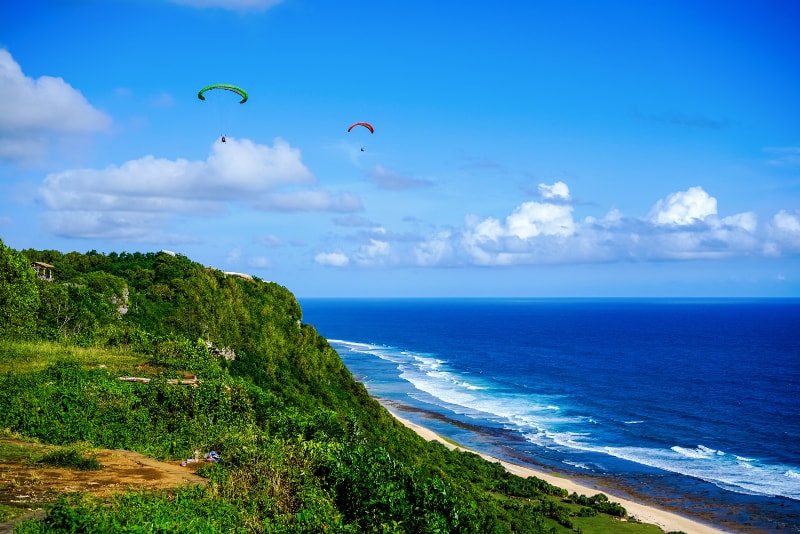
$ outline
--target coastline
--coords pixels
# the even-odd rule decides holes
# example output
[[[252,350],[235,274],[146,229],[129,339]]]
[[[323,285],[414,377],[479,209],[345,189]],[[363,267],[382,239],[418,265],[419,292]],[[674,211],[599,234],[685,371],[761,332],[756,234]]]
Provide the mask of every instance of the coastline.
[[[666,532],[675,531],[682,531],[688,534],[729,534],[730,531],[723,530],[668,511],[622,498],[602,490],[577,483],[567,478],[529,467],[525,467],[495,458],[489,455],[455,445],[429,429],[406,419],[401,416],[389,405],[382,403],[389,413],[405,426],[415,432],[424,439],[428,441],[438,441],[450,449],[468,450],[493,463],[500,463],[508,472],[524,478],[532,476],[543,480],[552,485],[566,489],[570,493],[576,493],[590,496],[601,492],[608,496],[611,501],[617,502],[626,509],[629,515],[635,517],[642,522],[656,525]]]

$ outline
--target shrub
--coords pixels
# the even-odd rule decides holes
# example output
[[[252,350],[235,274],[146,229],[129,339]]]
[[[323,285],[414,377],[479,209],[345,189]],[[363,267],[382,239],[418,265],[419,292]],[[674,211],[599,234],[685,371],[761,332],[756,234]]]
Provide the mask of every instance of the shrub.
[[[88,456],[82,455],[77,449],[60,449],[45,454],[41,459],[36,462],[37,464],[55,467],[79,470],[99,470],[103,468],[102,464],[93,456]]]

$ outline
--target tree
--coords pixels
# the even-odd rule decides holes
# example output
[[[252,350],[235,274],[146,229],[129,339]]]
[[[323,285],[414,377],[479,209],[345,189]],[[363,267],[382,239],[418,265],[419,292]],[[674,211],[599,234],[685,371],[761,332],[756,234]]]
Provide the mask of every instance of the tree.
[[[23,254],[6,246],[0,238],[0,337],[16,337],[23,338],[32,334],[36,324],[36,315],[39,305],[39,296],[36,284],[36,275],[29,262]]]

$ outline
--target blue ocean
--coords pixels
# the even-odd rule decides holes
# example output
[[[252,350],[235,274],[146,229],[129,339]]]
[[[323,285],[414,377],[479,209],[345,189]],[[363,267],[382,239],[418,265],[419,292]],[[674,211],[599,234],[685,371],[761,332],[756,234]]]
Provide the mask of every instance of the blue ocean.
[[[351,372],[371,393],[398,414],[468,447],[518,464],[560,472],[580,482],[626,498],[653,504],[733,532],[800,532],[800,299],[300,299],[305,323],[313,325],[337,351]]]

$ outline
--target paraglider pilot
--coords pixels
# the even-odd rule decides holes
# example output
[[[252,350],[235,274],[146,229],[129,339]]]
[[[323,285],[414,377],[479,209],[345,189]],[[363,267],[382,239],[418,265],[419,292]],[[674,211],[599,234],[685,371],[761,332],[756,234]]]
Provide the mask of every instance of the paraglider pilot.
[[[226,138],[223,134],[221,137],[221,141],[222,143],[226,143]]]

